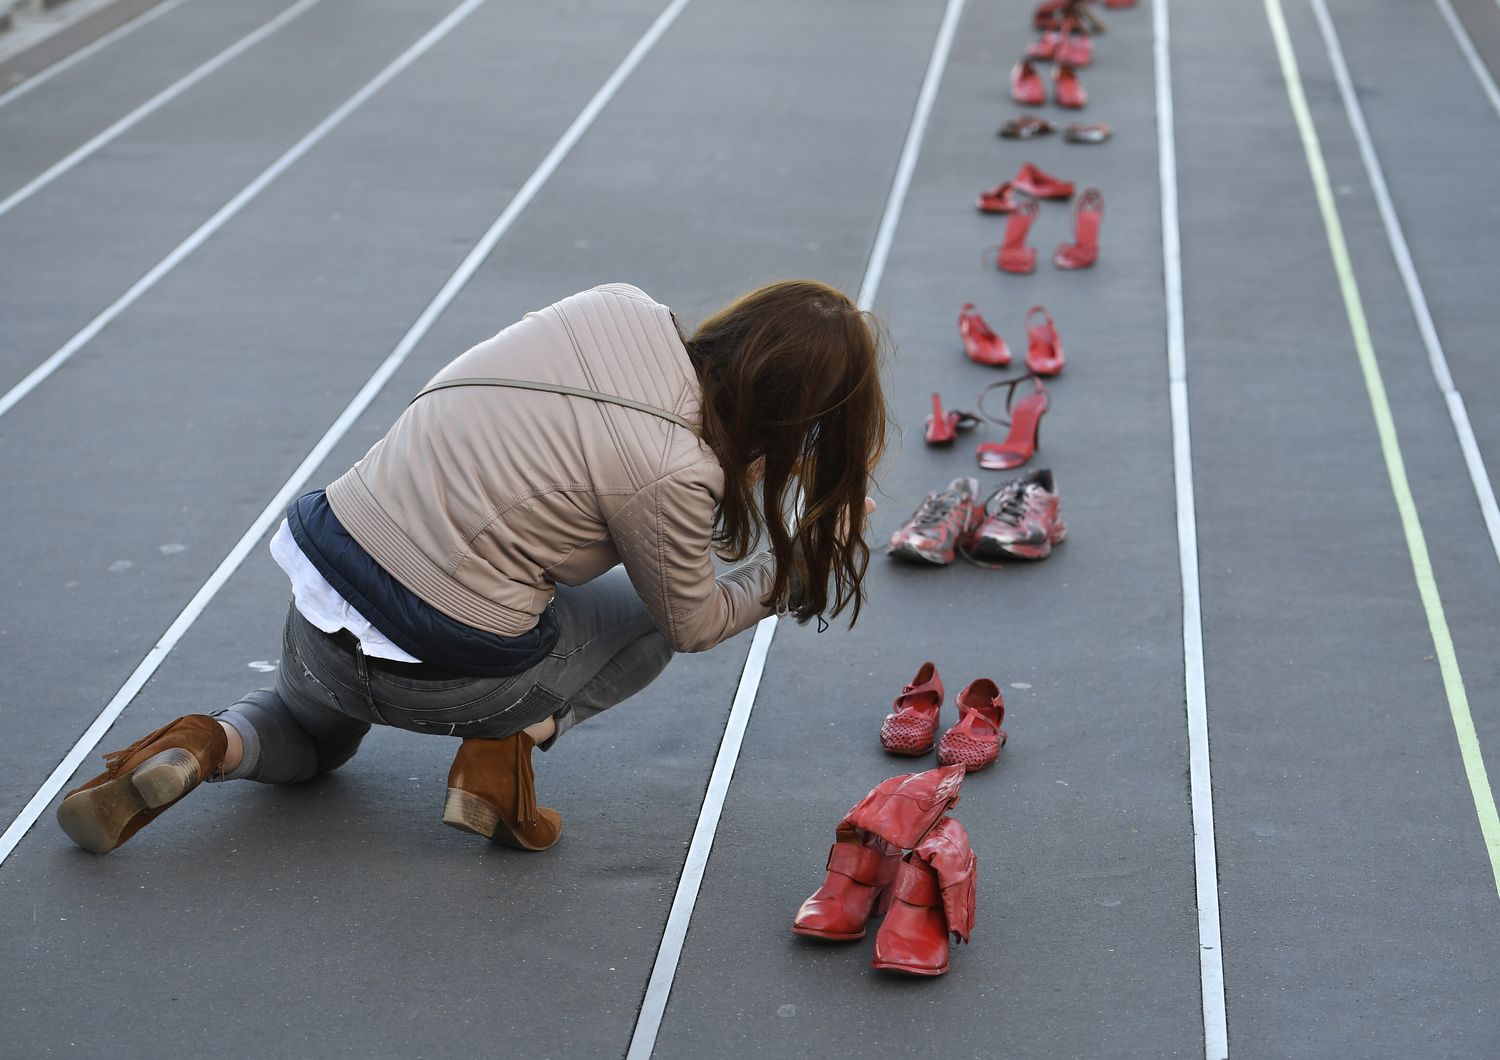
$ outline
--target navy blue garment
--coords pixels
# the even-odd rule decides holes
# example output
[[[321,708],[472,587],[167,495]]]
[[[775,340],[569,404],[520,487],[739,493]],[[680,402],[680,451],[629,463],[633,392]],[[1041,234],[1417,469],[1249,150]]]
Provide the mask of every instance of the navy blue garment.
[[[346,531],[328,504],[323,489],[304,494],[289,507],[286,517],[292,536],[306,557],[340,595],[393,643],[425,663],[458,674],[480,676],[509,676],[530,669],[547,655],[560,637],[557,620],[551,605],[543,611],[535,628],[517,637],[505,637],[461,623],[421,600],[378,565]]]

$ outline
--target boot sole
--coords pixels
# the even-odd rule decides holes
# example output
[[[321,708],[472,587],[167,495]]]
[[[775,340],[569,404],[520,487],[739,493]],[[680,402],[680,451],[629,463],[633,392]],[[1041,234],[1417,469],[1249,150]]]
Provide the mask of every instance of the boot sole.
[[[59,824],[70,839],[83,848],[97,854],[107,853],[121,844],[120,835],[140,813],[162,808],[183,797],[199,781],[199,765],[192,753],[182,748],[169,748],[148,759],[128,774],[68,797],[59,806],[57,813]]]
[[[946,974],[950,967],[946,964],[940,968],[924,968],[892,963],[883,963],[877,960],[872,962],[872,967],[878,970],[916,976],[938,976]]]
[[[442,816],[443,824],[484,837],[496,843],[510,848],[534,852],[548,849],[552,844],[539,845],[529,842],[513,829],[495,806],[463,790],[448,788]]]

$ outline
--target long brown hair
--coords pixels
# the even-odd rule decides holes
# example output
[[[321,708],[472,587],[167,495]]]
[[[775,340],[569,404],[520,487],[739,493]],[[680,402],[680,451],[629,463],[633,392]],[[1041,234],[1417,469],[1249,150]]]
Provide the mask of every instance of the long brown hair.
[[[802,591],[793,612],[802,623],[815,616],[835,616],[851,605],[850,626],[858,619],[870,550],[862,537],[870,474],[884,451],[887,411],[881,387],[878,325],[843,293],[818,281],[789,279],[753,290],[710,316],[685,342],[703,383],[703,435],[723,466],[727,485],[717,514],[714,543],[725,558],[741,559],[764,534],[776,559],[776,576],[767,605],[788,601],[794,571]]]

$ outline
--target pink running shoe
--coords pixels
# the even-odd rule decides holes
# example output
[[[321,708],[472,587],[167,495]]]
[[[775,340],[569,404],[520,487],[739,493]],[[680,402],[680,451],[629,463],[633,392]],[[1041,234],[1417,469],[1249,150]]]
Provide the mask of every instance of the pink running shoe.
[[[980,523],[967,546],[971,555],[978,559],[996,560],[1015,558],[1038,560],[1047,557],[1054,546],[1066,539],[1066,527],[1059,514],[1059,503],[1052,474],[1049,469],[1039,469],[1005,483],[986,500],[981,511]]]
[[[938,745],[937,757],[941,766],[962,765],[967,773],[982,770],[995,761],[1007,738],[1002,726],[1005,710],[1000,691],[993,680],[981,678],[972,682],[961,691],[956,700],[960,716],[959,722],[945,733]]]
[[[974,477],[961,477],[953,480],[946,490],[929,494],[911,518],[892,535],[887,550],[888,555],[894,558],[944,565],[954,563],[958,548],[971,534],[980,514],[976,505],[977,481]]]
[[[917,757],[930,752],[934,746],[941,705],[944,695],[943,686],[932,662],[928,661],[923,663],[913,680],[894,701],[892,711],[885,719],[880,730],[881,744],[888,753]]]

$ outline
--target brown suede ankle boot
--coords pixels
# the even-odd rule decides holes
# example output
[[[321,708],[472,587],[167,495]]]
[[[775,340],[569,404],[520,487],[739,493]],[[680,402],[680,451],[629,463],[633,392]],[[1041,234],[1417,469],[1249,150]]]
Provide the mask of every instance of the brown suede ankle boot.
[[[116,849],[223,765],[228,737],[217,719],[203,715],[187,715],[167,724],[122,750],[105,755],[107,770],[65,796],[57,809],[57,820],[67,835],[81,847],[100,854]]]
[[[556,843],[561,833],[561,819],[553,809],[536,806],[534,779],[530,758],[534,743],[524,732],[500,739],[465,739],[450,770],[443,820],[448,825],[483,836],[501,845],[529,851],[545,850]]]

